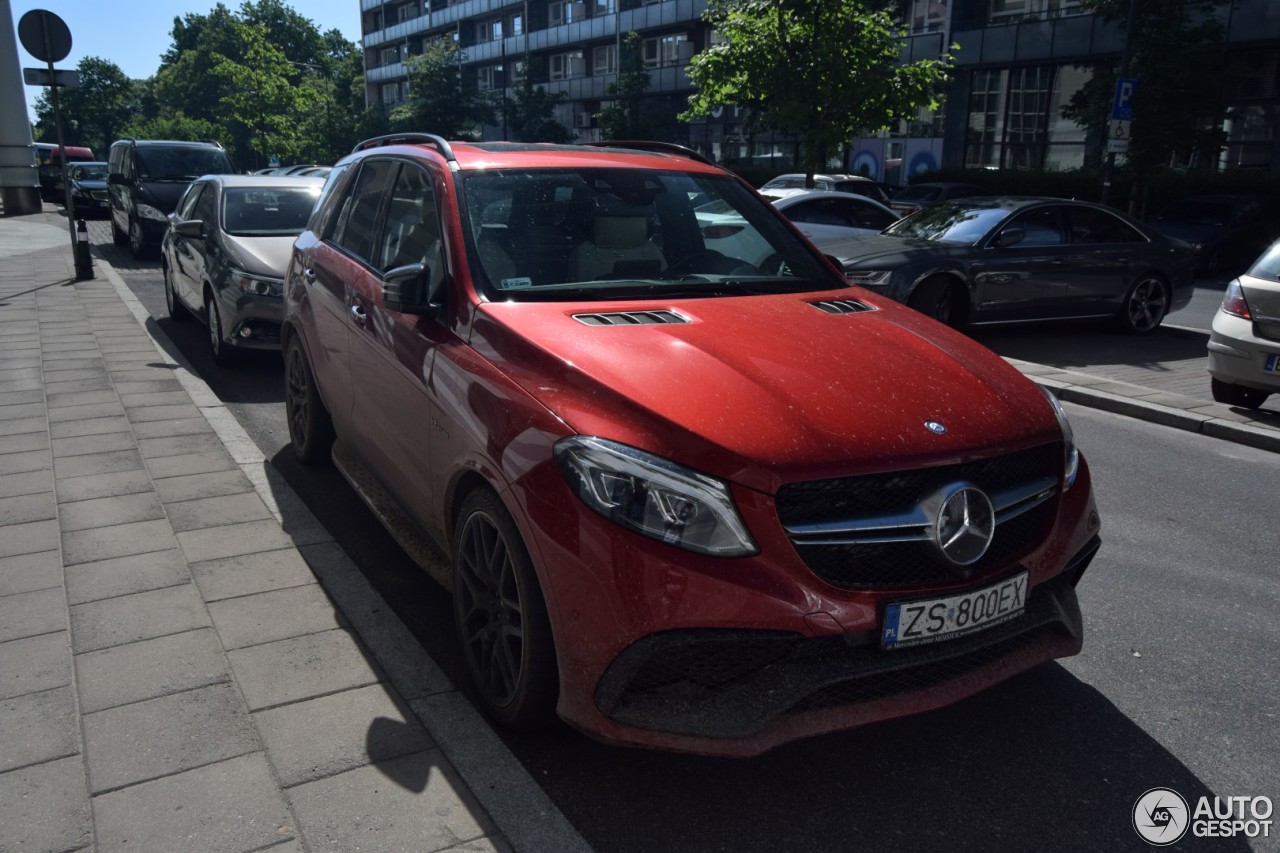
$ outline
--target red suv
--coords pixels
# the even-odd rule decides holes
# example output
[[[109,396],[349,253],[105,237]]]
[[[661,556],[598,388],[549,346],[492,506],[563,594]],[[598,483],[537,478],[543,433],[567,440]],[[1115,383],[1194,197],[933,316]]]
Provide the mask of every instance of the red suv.
[[[1089,474],[1058,403],[988,350],[914,311],[854,286],[744,181],[674,145],[614,142],[611,146],[449,142],[428,134],[370,139],[335,166],[288,266],[284,331],[288,419],[294,448],[305,463],[332,459],[409,552],[453,592],[458,636],[479,704],[496,722],[526,728],[559,716],[602,741],[716,754],[750,755],[790,740],[945,705],[1082,645],[1075,586],[1100,544]],[[699,209],[732,210],[748,258],[706,249],[709,229],[724,228]]]

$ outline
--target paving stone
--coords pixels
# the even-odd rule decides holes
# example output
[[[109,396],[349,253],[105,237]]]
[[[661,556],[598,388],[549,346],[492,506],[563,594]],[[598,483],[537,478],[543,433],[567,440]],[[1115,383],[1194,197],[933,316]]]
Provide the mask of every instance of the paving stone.
[[[68,393],[80,391],[111,389],[112,384],[109,378],[104,375],[98,378],[69,381],[49,381],[45,383],[45,391],[50,394]]]
[[[74,605],[187,583],[191,578],[181,552],[175,549],[70,565],[65,568],[65,587],[69,604]]]
[[[314,583],[306,585],[238,597],[210,603],[207,608],[225,648],[234,649],[315,633],[346,626],[346,622],[319,585]]]
[[[61,479],[122,472],[145,468],[139,452],[135,449],[115,451],[54,459],[54,472],[56,478]]]
[[[203,474],[197,474],[157,479],[154,485],[165,505],[197,499],[224,495],[239,494],[253,491],[253,485],[238,468],[237,469]]]
[[[94,797],[94,809],[97,853],[152,851],[253,851],[295,836],[291,817],[261,753],[253,753]]]
[[[493,832],[492,824],[440,753],[435,750],[389,760],[291,788],[286,792],[305,836],[316,849],[440,851]]]
[[[148,472],[143,469],[108,474],[87,476],[57,480],[56,492],[59,504],[150,491],[154,488]]]
[[[43,552],[0,558],[0,596],[7,596],[27,592],[54,588],[62,585],[63,575],[60,552],[51,550]]]
[[[376,683],[379,677],[354,637],[343,629],[324,632],[231,651],[227,655],[250,709],[258,710]]]
[[[48,450],[33,450],[31,451],[0,454],[0,477],[43,470],[49,467],[51,456]]]
[[[190,570],[206,602],[314,583],[315,577],[296,549],[286,548],[277,550],[218,559],[190,564]]]
[[[0,454],[19,453],[37,450],[48,450],[50,446],[49,436],[47,430],[13,435],[0,436]]]
[[[120,383],[145,382],[162,379],[173,374],[174,368],[161,366],[147,367],[138,367],[135,363],[120,368],[114,367],[109,371],[113,381]]]
[[[68,631],[59,632],[0,643],[0,698],[8,698],[46,690],[71,683],[71,660]]]
[[[196,434],[139,439],[139,447],[144,457],[149,460],[190,454],[221,452],[225,450],[223,443],[217,435],[211,431]]]
[[[273,518],[260,498],[254,491],[233,495],[212,497],[176,503],[166,504],[166,510],[174,530],[180,532],[251,521],[267,520]]]
[[[49,432],[54,439],[70,438],[74,437],[112,433],[128,432],[130,427],[129,423],[125,417],[121,416],[111,417],[93,418],[55,423],[50,425]]]
[[[278,523],[273,519],[268,521],[252,521],[178,533],[177,537],[188,561],[192,563],[232,556],[289,547],[293,541],[281,529]]]
[[[213,432],[207,420],[203,417],[194,418],[154,421],[146,422],[133,425],[133,433],[140,440],[173,436],[186,436],[204,434]]]
[[[93,826],[83,762],[79,755],[18,770],[0,775],[0,827],[5,827],[0,842],[5,853],[58,853],[86,849],[93,841]]]
[[[191,632],[152,639],[75,656],[74,663],[82,714],[231,680],[225,657],[215,632],[211,629],[200,629]]]
[[[54,386],[60,383],[89,382],[98,382],[109,381],[109,375],[105,364],[95,368],[83,368],[63,370],[51,369],[46,368],[43,372],[43,378],[47,385]]]
[[[124,395],[120,397],[120,401],[127,409],[146,406],[165,405],[181,405],[190,402],[190,397],[184,389],[179,391],[157,392]]]
[[[17,404],[0,404],[0,421],[24,418],[39,417],[44,415],[46,407],[42,402],[32,402]],[[6,370],[9,365],[6,361]]]
[[[123,556],[172,549],[176,544],[167,520],[154,520],[129,523],[91,529],[67,532],[62,537],[64,564],[69,565],[76,563],[102,560]]]
[[[65,596],[61,586],[0,597],[0,642],[66,630]]]
[[[223,448],[213,452],[195,453],[187,455],[164,457],[150,460],[149,467],[154,478],[158,479],[195,474],[212,473],[222,471],[233,470],[238,466]]]
[[[60,525],[64,533],[68,532],[127,523],[163,519],[165,515],[155,491],[149,491],[80,501],[63,504],[60,509]]]
[[[115,403],[119,402],[115,391],[110,389],[53,394],[48,397],[47,404],[50,409],[72,406],[95,405]]]
[[[126,382],[114,382],[115,389],[120,396],[137,393],[147,393],[183,390],[181,385],[175,377],[166,379],[138,382],[134,381]]]
[[[254,720],[282,785],[289,787],[380,761],[425,751],[434,745],[412,713],[381,685],[372,685],[256,713]]]
[[[0,498],[0,529],[8,525],[48,520],[57,518],[56,504],[52,490],[33,494]]]
[[[80,753],[80,733],[74,694],[70,686],[46,691],[0,700],[0,719],[7,734],[0,741],[0,773]]]
[[[191,404],[176,405],[146,406],[129,409],[126,413],[132,423],[138,423],[161,420],[173,420],[178,419],[200,417],[200,410]]]
[[[20,391],[45,389],[45,383],[39,378],[33,378],[19,379],[16,378],[0,380],[0,393],[6,393]]]
[[[184,632],[208,626],[209,620],[202,601],[194,584],[188,583],[73,606],[70,610],[73,650],[78,653],[86,652]]]
[[[92,355],[86,355],[78,353],[65,353],[51,358],[47,357],[43,358],[44,370],[47,377],[51,372],[56,373],[70,370],[91,372],[95,374],[106,369],[106,361],[94,350]]]
[[[131,434],[127,432],[117,432],[56,439],[52,440],[52,454],[55,460],[66,457],[133,450],[137,446]]]
[[[42,520],[31,522],[12,524],[0,528],[0,558],[52,550],[58,547],[58,525],[56,520]]]
[[[117,402],[83,404],[49,409],[49,419],[51,423],[61,423],[70,421],[92,419],[106,417],[116,417],[125,415],[125,409]]]
[[[0,436],[20,435],[34,432],[47,431],[49,427],[47,420],[43,417],[33,417],[13,419],[0,422]]]
[[[35,471],[19,474],[12,474],[0,478],[0,497],[16,497],[47,492],[51,490],[54,482],[52,468],[47,470]],[[0,548],[4,547],[0,542]]]
[[[221,761],[258,750],[259,746],[253,723],[234,684],[219,684],[89,714],[83,718],[85,745],[91,790],[97,793],[153,779]]]

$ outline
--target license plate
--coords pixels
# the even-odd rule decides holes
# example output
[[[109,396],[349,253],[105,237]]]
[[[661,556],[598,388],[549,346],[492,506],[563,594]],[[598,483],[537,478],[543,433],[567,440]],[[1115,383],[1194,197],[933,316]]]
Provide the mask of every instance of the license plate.
[[[887,606],[882,633],[882,648],[893,649],[926,644],[954,638],[977,632],[1017,617],[1024,611],[1028,587],[1028,572],[1023,572],[1000,582],[979,589],[942,598],[892,603]]]
[[[1275,354],[1271,354],[1267,356],[1265,364],[1264,371],[1270,373],[1280,373],[1280,355]]]

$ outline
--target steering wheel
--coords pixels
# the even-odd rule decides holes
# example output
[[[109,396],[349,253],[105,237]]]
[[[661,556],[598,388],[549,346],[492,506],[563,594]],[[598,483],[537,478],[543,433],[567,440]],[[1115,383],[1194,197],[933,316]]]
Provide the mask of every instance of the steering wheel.
[[[726,256],[718,251],[704,249],[689,254],[672,264],[665,272],[668,277],[703,274],[718,275],[759,275],[760,271],[757,267],[740,259]]]

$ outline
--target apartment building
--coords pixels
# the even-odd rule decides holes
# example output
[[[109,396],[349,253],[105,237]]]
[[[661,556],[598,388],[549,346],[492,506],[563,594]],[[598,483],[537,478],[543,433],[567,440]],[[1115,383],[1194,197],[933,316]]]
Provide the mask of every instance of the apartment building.
[[[645,67],[650,70],[649,110],[655,138],[687,144],[718,161],[735,160],[789,167],[799,148],[794,141],[769,134],[750,135],[733,109],[692,125],[676,121],[692,89],[686,71],[689,59],[716,36],[701,18],[706,0],[361,0],[367,101],[393,106],[408,97],[404,61],[430,38],[453,38],[467,53],[463,71],[482,89],[500,91],[532,72],[536,83],[568,95],[557,117],[583,140],[600,138],[594,115],[608,102],[607,85],[617,79],[620,37],[631,30],[641,34]],[[901,7],[912,32],[904,52],[909,59],[937,56],[952,43],[957,66],[942,109],[870,138],[853,139],[838,166],[895,182],[938,167],[1070,169],[1097,157],[1104,142],[1061,116],[1061,106],[1090,79],[1099,63],[1115,63],[1123,48],[1123,29],[1090,14],[1080,0],[903,0]],[[1237,0],[1218,5],[1225,28],[1231,73],[1225,81],[1229,111],[1221,118],[1228,140],[1217,167],[1280,169],[1280,1]],[[503,138],[501,125],[484,129],[486,139]]]

